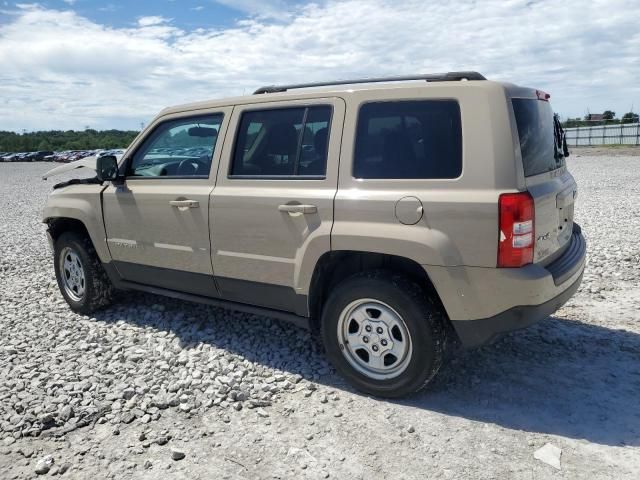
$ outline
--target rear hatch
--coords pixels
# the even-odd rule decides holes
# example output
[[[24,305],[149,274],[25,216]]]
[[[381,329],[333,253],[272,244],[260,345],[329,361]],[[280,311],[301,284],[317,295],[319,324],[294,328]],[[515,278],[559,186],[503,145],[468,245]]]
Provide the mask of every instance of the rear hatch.
[[[534,228],[535,242],[533,262],[546,265],[561,255],[568,246],[572,235],[574,214],[574,202],[577,195],[577,184],[567,169],[565,160],[568,155],[564,133],[558,119],[554,114],[548,99],[549,95],[538,90],[518,89],[517,93],[511,95],[511,102],[516,123],[526,187],[533,198],[535,207],[535,219]]]

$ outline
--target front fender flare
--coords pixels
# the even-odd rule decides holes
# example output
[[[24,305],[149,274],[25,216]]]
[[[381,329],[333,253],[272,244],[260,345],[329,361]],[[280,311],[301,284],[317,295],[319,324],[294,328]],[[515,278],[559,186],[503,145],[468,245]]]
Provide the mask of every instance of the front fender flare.
[[[42,218],[42,222],[48,224],[55,219],[69,219],[76,220],[82,223],[86,229],[93,244],[99,259],[104,263],[111,261],[111,256],[106,244],[106,234],[102,217],[100,194],[96,195],[94,190],[92,197],[88,196],[84,198],[73,197],[62,194],[52,194],[49,198],[48,202],[43,211]]]

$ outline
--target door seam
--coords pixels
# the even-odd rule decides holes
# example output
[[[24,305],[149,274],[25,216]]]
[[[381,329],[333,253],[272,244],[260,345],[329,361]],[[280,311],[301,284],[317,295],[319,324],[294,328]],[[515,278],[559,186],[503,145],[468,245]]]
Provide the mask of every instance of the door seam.
[[[221,164],[222,162],[228,135],[236,107],[235,105],[231,107],[231,112],[229,113],[229,117],[223,137],[222,146],[220,150],[214,183],[212,188],[209,193],[208,203],[207,227],[209,235],[209,258],[212,270],[212,272],[214,287],[219,296],[222,296],[221,291],[217,281],[213,257],[213,245],[212,238],[213,236],[212,225],[214,194],[219,176]]]

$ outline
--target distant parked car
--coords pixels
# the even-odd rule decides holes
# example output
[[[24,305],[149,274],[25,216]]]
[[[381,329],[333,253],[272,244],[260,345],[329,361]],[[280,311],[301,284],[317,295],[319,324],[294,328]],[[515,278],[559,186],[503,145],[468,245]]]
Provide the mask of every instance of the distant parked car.
[[[46,156],[52,155],[54,153],[51,151],[36,151],[38,152],[34,152],[30,155],[32,159],[32,161],[42,161],[44,160]]]
[[[72,153],[69,151],[61,151],[56,154],[56,158],[55,161],[64,163],[68,162],[70,157]]]
[[[120,157],[124,154],[125,150],[126,149],[111,149],[109,150],[103,150],[97,153],[96,156],[98,157],[110,155],[118,157]]]
[[[22,153],[15,153],[11,158],[10,162],[17,162],[22,161]]]
[[[77,151],[72,151],[70,156],[68,160],[70,161],[74,161],[79,160],[89,155],[86,151],[76,150]]]

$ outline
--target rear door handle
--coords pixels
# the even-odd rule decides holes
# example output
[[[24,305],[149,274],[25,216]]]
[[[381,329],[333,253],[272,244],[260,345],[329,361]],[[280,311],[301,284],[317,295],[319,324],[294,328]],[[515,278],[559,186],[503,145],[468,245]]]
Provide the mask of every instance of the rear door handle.
[[[199,202],[195,200],[173,200],[168,203],[172,206],[179,208],[195,208],[199,207]]]
[[[293,213],[297,213],[310,214],[317,213],[317,206],[313,205],[286,204],[278,205],[278,210],[282,212]]]

